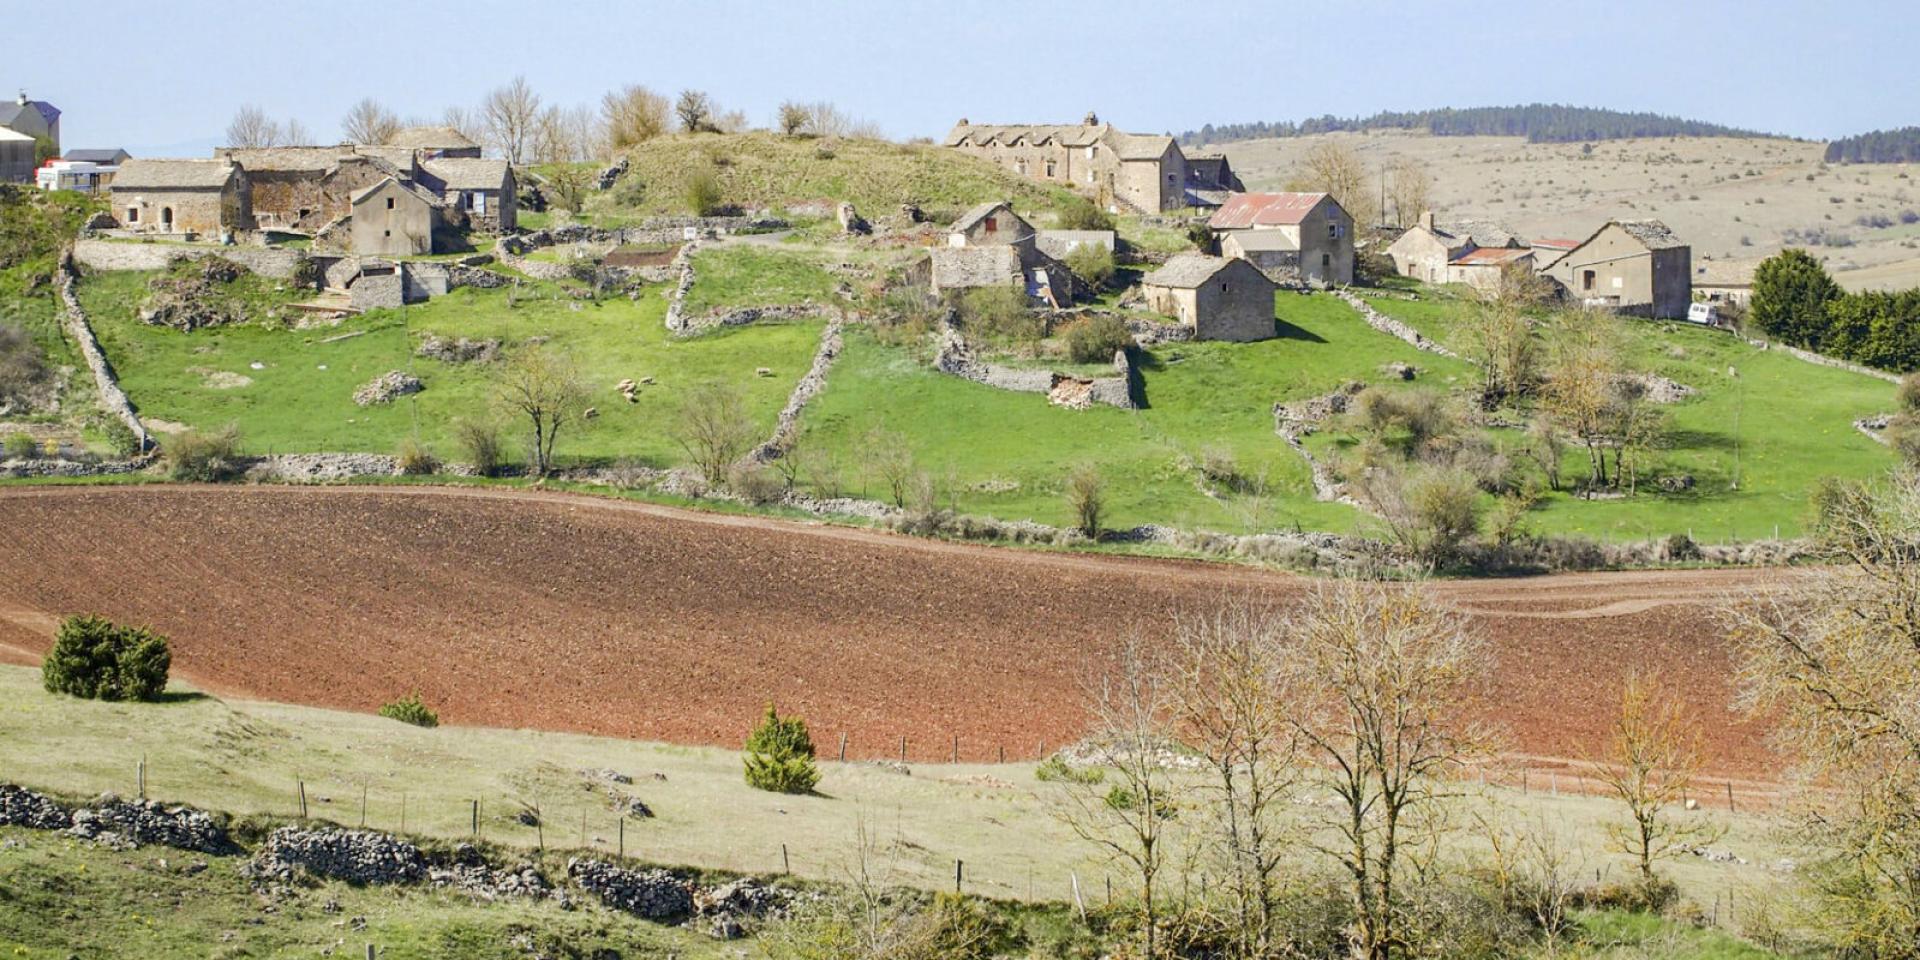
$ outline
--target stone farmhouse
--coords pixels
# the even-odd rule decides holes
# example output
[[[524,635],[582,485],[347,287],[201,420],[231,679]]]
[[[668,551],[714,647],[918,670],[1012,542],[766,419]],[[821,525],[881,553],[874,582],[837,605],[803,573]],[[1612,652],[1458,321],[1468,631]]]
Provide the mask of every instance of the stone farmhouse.
[[[351,249],[355,254],[389,256],[425,255],[434,252],[436,236],[446,230],[446,206],[440,197],[411,182],[388,176],[352,197],[349,225]]]
[[[1092,195],[1100,205],[1118,211],[1157,212],[1216,205],[1222,192],[1242,189],[1224,155],[1211,154],[1189,159],[1171,136],[1133,134],[1118,130],[1089,112],[1081,124],[975,124],[963,118],[948,132],[943,145],[981,158],[1033,180],[1074,188]]]
[[[1176,318],[1180,323],[1192,328],[1196,339],[1238,341],[1268,340],[1276,335],[1275,310],[1276,283],[1246,259],[1184,252],[1169,259],[1165,265],[1142,278],[1142,290],[1151,309]]]
[[[1355,258],[1353,218],[1327,193],[1233,193],[1207,222],[1224,255],[1246,260],[1276,282],[1305,281],[1332,284],[1349,284],[1353,281]]]
[[[58,156],[60,148],[60,110],[48,102],[30,99],[23,90],[13,101],[0,102],[0,182],[33,182],[40,145],[43,141],[49,153]]]
[[[1700,300],[1711,303],[1728,303],[1747,306],[1751,299],[1754,274],[1757,264],[1751,261],[1707,260],[1696,267],[1692,283],[1692,295]]]
[[[131,159],[120,165],[111,184],[111,208],[114,218],[125,230],[140,234],[184,237],[189,235],[221,237],[252,228],[253,221],[249,184],[242,167],[225,159]]]
[[[1624,314],[1663,319],[1685,319],[1692,297],[1692,268],[1690,247],[1678,239],[1663,222],[1655,220],[1610,221],[1573,249],[1539,268],[1539,272],[1555,281],[1570,299],[1588,306],[1609,308]]]
[[[1535,252],[1516,236],[1499,227],[1483,224],[1436,224],[1433,211],[1425,211],[1415,226],[1407,230],[1386,249],[1388,255],[1401,275],[1437,284],[1462,283],[1484,291],[1498,289],[1504,271],[1510,269],[1535,269]]]
[[[950,291],[993,286],[1019,286],[1034,300],[1057,308],[1072,301],[1077,281],[1062,262],[1040,249],[1039,233],[1005,201],[994,201],[978,205],[963,215],[949,228],[946,245],[931,250],[931,287],[936,296]]]

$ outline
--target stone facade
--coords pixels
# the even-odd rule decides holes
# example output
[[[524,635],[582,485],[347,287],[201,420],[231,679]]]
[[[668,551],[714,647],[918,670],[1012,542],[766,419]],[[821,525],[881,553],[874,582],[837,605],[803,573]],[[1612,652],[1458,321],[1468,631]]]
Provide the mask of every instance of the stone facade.
[[[1089,113],[1081,124],[974,124],[964,119],[947,134],[944,145],[1012,170],[1016,174],[1047,183],[1072,187],[1093,196],[1104,207],[1150,213],[1188,207],[1191,191],[1239,190],[1239,184],[1224,156],[1209,155],[1204,162],[1190,167],[1178,144],[1170,136],[1133,134],[1118,130]]]
[[[1224,250],[1239,250],[1248,259],[1264,260],[1260,265],[1276,281],[1296,280],[1329,284],[1350,284],[1353,280],[1355,260],[1354,223],[1351,216],[1329,195],[1322,193],[1239,193],[1229,196],[1207,223]]]
[[[351,249],[356,255],[409,256],[430,254],[436,251],[436,234],[440,232],[442,208],[435,197],[391,177],[386,177],[351,199]]]
[[[252,221],[250,188],[242,170],[236,165],[219,161],[185,160],[130,160],[121,166],[110,189],[111,207],[119,226],[134,233],[174,236],[219,234],[250,228]]]
[[[1276,283],[1244,259],[1182,254],[1142,279],[1142,288],[1150,308],[1178,319],[1181,323],[1192,328],[1196,339],[1243,341],[1268,339],[1276,336],[1275,309]]]
[[[1540,271],[1557,282],[1573,302],[1611,309],[1621,313],[1664,319],[1684,319],[1692,299],[1691,249],[1676,239],[1659,221],[1613,221],[1578,246]]]

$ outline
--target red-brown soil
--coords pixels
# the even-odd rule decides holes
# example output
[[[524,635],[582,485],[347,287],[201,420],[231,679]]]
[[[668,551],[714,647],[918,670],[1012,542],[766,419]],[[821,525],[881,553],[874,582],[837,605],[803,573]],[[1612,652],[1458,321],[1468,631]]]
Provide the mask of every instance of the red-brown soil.
[[[824,751],[849,734],[851,756],[896,755],[903,735],[914,760],[946,759],[957,735],[962,760],[1030,757],[1080,734],[1079,683],[1128,630],[1161,630],[1169,611],[1235,596],[1297,593],[1301,577],[1224,565],[1057,554],[944,543],[839,527],[717,515],[582,496],[445,488],[41,487],[0,491],[0,659],[31,663],[47,647],[56,618],[81,611],[148,625],[174,638],[176,675],[219,693],[367,711],[415,689],[451,723],[548,729],[695,743],[736,743],[768,700],[808,718]],[[1502,726],[1515,753],[1541,758],[1590,756],[1602,735],[1626,669],[1657,667],[1697,715],[1715,773],[1766,779],[1776,770],[1761,727],[1732,713],[1730,655],[1709,611],[1722,598],[1790,573],[1725,570],[1591,574],[1437,584],[1491,642],[1495,681],[1481,713]]]

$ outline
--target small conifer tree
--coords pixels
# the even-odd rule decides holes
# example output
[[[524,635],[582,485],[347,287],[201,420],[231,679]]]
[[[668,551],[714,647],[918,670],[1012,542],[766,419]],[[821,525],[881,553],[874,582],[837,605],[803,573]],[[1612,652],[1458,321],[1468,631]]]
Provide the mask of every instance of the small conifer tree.
[[[746,740],[744,761],[746,782],[752,787],[768,791],[794,794],[811,792],[821,777],[814,760],[815,749],[804,720],[797,717],[781,718],[773,704],[769,703],[763,720]]]

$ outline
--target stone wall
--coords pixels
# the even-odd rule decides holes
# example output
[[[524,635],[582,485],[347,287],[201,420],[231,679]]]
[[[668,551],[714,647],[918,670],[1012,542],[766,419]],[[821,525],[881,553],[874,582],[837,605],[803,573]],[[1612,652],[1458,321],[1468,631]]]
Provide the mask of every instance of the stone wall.
[[[290,249],[163,243],[139,243],[93,239],[76,240],[72,248],[72,259],[79,265],[95,271],[162,270],[176,258],[198,259],[210,256],[219,256],[243,265],[256,274],[283,280],[293,278],[308,255],[303,251]]]
[[[94,379],[102,407],[129,427],[145,449],[155,444],[138,416],[130,400],[121,387],[92,329],[75,291],[76,275],[72,250],[70,246],[61,253],[55,280],[62,305],[63,322],[69,335],[74,339]]]
[[[1108,378],[1081,378],[1042,369],[1023,369],[988,363],[977,359],[971,347],[957,328],[948,322],[941,332],[934,365],[938,371],[1000,389],[1046,394],[1051,403],[1072,408],[1087,408],[1095,403],[1135,410],[1134,371],[1127,351],[1116,351],[1115,365],[1119,376]]]
[[[665,327],[675,334],[688,332],[689,324],[684,314],[684,300],[697,279],[693,265],[693,256],[701,244],[696,241],[686,243],[675,256],[673,267],[679,271],[679,279],[670,299],[665,318]]]
[[[1335,294],[1360,313],[1367,324],[1382,332],[1408,343],[1418,349],[1446,357],[1458,359],[1458,354],[1425,336],[1402,322],[1378,312],[1357,295],[1347,289],[1337,289]]]
[[[1781,343],[1757,339],[1745,339],[1748,344],[1762,350],[1778,350],[1807,363],[1835,368],[1897,384],[1901,378],[1895,374],[1816,353]]]
[[[807,403],[825,389],[829,370],[843,348],[843,319],[836,317],[828,322],[809,370],[796,384],[787,402],[778,415],[772,435],[747,455],[746,463],[762,464],[786,456],[799,434],[799,419]]]

